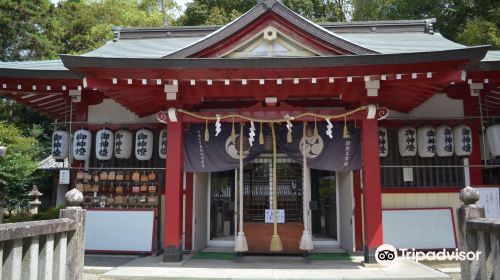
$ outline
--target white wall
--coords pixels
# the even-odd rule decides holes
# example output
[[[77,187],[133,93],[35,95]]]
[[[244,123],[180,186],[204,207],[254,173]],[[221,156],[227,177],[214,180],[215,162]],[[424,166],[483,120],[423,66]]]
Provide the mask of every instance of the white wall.
[[[340,228],[340,237],[339,235],[340,243],[340,247],[350,252],[355,251],[354,246],[354,234],[353,227],[354,223],[353,210],[354,206],[353,187],[353,171],[349,172],[337,172],[337,178],[339,186],[338,190],[339,202],[338,208],[339,214],[338,216],[340,220],[338,224]]]
[[[103,102],[97,105],[93,105],[89,106],[88,111],[88,123],[134,123],[157,122],[156,114],[151,115],[146,117],[140,118],[136,115],[111,99],[104,99]]]
[[[459,118],[464,116],[463,104],[463,100],[452,99],[446,96],[446,94],[436,94],[407,114],[395,111],[390,110],[389,118],[454,118]]]
[[[193,234],[193,251],[197,251],[202,249],[206,247],[207,243],[207,229],[208,223],[207,218],[208,204],[207,206],[208,190],[208,173],[194,173],[194,193],[193,204],[194,208],[193,215],[194,215],[193,220],[194,225],[193,226],[194,231]]]

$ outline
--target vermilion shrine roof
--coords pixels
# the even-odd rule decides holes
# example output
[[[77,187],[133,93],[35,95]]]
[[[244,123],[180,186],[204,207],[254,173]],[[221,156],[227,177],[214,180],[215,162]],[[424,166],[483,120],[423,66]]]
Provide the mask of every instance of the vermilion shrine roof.
[[[213,100],[246,98],[256,91],[278,94],[287,93],[289,99],[309,98],[298,92],[307,91],[316,98],[342,99],[343,104],[371,101],[401,111],[411,110],[438,92],[446,92],[452,98],[465,98],[469,92],[469,83],[485,83],[483,93],[493,113],[500,109],[500,51],[487,51],[487,47],[467,47],[447,39],[433,29],[434,19],[421,20],[335,23],[315,24],[291,11],[279,1],[267,0],[260,3],[239,18],[224,26],[167,27],[163,28],[115,28],[115,39],[102,47],[80,56],[61,56],[62,60],[16,62],[0,62],[0,92],[27,106],[60,119],[68,116],[69,90],[81,90],[83,95],[92,93],[96,102],[103,98],[111,98],[140,116],[151,114],[170,106],[163,93],[163,85],[178,82],[187,103],[192,105],[204,101],[199,92],[208,95],[207,101],[213,92],[221,92],[220,96],[213,94]],[[240,50],[244,41],[254,40],[267,27],[283,36],[282,44],[296,45],[313,56],[307,57],[262,57],[220,58],[235,50]],[[366,97],[365,81],[378,80],[381,84],[379,97]],[[227,96],[222,85],[227,85],[231,83],[232,91],[242,92],[242,96]],[[301,83],[300,89],[293,80],[298,78],[314,80],[314,83]],[[149,99],[138,100],[134,92],[142,90]],[[148,106],[149,110],[137,108],[134,104],[146,104],[154,101],[155,106]],[[264,88],[258,80],[273,79],[273,86],[268,82]],[[248,87],[242,88],[242,80],[248,80]],[[213,87],[207,87],[208,80],[213,80]],[[333,77],[336,85],[329,85]],[[396,97],[401,101],[390,100]]]

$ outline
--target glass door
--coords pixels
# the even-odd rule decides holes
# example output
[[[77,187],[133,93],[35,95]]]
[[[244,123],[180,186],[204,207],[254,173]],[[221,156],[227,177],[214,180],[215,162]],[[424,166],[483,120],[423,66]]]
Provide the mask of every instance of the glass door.
[[[272,156],[268,155],[262,155],[244,166],[244,222],[265,222],[265,209],[273,209],[273,179]],[[277,199],[278,203],[277,208],[285,210],[285,222],[298,221],[302,221],[302,165],[296,162],[284,155],[279,155],[277,159]]]
[[[314,240],[338,240],[337,192],[337,183],[336,172],[311,169],[311,192],[312,226],[312,232]]]
[[[210,191],[209,198],[210,212],[209,239],[216,241],[234,241],[235,225],[235,179],[235,173],[234,169],[229,171],[217,172],[212,172],[210,178]]]

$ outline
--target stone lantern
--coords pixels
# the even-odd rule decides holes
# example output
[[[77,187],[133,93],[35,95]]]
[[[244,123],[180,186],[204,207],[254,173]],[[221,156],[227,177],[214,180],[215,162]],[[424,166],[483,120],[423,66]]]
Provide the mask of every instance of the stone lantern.
[[[40,204],[41,206],[41,201],[38,199],[43,195],[42,193],[38,191],[38,187],[35,185],[34,184],[32,189],[28,194],[28,196],[33,200],[29,202],[30,208],[30,214],[33,215],[38,214],[38,208]]]

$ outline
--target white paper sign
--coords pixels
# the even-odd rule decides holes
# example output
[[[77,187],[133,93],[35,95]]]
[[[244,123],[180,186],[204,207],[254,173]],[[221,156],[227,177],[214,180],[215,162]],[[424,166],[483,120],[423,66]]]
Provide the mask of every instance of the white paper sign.
[[[390,244],[397,248],[435,249],[452,248],[456,248],[456,241],[454,231],[453,213],[451,208],[444,208],[442,209],[386,209],[382,211],[383,229],[383,240],[385,244]]]
[[[87,210],[85,221],[85,250],[106,252],[152,252],[154,231],[155,212],[152,210],[137,211],[129,210]]]
[[[62,185],[66,185],[70,184],[70,171],[68,170],[59,170],[59,184]]]
[[[486,218],[493,219],[500,219],[500,192],[498,188],[476,188],[479,192],[480,198],[477,204],[483,206],[485,209],[485,214]]]
[[[265,223],[274,223],[274,213],[273,209],[266,209],[265,212]],[[277,209],[277,223],[285,223],[285,213],[284,209]]]
[[[403,169],[403,174],[404,182],[412,182],[413,180],[413,169],[411,168],[406,167],[404,168]]]

